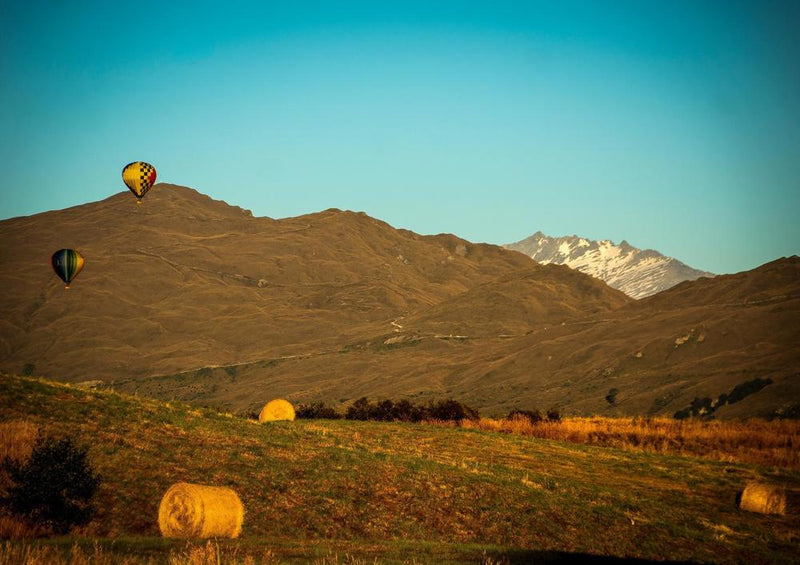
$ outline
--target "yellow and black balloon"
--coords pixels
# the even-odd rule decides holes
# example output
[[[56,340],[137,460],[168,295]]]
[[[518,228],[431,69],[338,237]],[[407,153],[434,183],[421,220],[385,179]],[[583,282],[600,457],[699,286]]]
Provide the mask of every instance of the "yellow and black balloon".
[[[122,177],[125,184],[137,198],[137,204],[141,204],[141,199],[151,188],[154,184],[156,179],[156,171],[154,167],[148,163],[137,161],[125,166],[122,171]]]
[[[72,249],[60,249],[54,253],[51,259],[52,266],[57,275],[65,282],[65,289],[68,289],[71,281],[75,278],[82,269],[84,265],[84,258],[79,252]]]

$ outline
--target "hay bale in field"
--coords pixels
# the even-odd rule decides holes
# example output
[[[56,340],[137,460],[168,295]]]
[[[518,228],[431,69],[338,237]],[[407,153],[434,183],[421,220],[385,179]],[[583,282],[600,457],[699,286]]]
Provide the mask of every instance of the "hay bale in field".
[[[244,509],[241,501],[236,492],[229,488],[183,483],[176,483],[168,489],[160,503],[158,519],[160,531],[164,537],[179,538],[199,538],[220,537],[237,538],[241,531],[244,514]]]
[[[282,421],[293,421],[295,418],[295,411],[291,403],[283,399],[276,399],[270,401],[264,406],[259,415],[259,422]]]
[[[780,486],[756,482],[750,482],[745,487],[741,495],[739,507],[743,510],[765,514],[785,514],[786,510],[786,493],[784,488]]]

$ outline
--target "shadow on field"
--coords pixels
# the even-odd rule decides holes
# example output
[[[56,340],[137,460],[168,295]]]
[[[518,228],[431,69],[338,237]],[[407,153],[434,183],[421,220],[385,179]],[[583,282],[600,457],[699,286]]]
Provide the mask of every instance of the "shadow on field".
[[[530,564],[543,565],[575,565],[579,564],[594,565],[651,565],[655,564],[664,565],[698,565],[694,561],[667,561],[592,555],[588,554],[560,552],[554,551],[527,551],[521,550],[501,553],[489,556],[499,565],[526,565]]]

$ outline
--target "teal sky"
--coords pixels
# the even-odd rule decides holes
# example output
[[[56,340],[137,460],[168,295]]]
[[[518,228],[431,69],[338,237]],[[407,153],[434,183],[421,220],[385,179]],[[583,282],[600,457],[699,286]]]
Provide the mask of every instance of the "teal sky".
[[[143,160],[156,166],[159,181],[185,185],[263,216],[288,217],[333,207],[364,211],[393,225],[425,234],[450,232],[475,242],[510,243],[540,230],[554,236],[575,234],[656,249],[696,267],[721,273],[742,271],[800,250],[800,2],[795,1],[421,2],[179,2],[0,1],[0,154],[5,165],[0,188],[0,219],[93,202],[125,189],[119,172],[128,161]]]

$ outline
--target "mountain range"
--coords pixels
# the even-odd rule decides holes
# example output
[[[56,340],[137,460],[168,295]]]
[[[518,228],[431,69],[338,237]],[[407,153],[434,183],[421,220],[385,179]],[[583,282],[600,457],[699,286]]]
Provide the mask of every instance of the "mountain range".
[[[318,401],[345,405],[360,397],[407,399],[417,402],[452,397],[497,416],[515,408],[556,407],[573,414],[673,414],[688,410],[723,418],[792,413],[800,404],[800,258],[782,258],[747,272],[683,282],[668,290],[637,301],[600,280],[563,265],[537,263],[521,253],[489,244],[476,244],[449,234],[426,236],[396,228],[362,213],[332,209],[277,221],[210,198],[189,188],[161,183],[155,186],[139,206],[127,192],[77,207],[0,221],[0,312],[0,371],[44,376],[72,383],[99,381],[118,390],[167,399],[175,398],[236,411],[252,411],[269,398],[284,397],[295,403]],[[54,250],[66,247],[79,250],[86,259],[85,268],[66,291],[48,263]],[[736,402],[722,401],[737,389]]]
[[[563,264],[605,281],[610,286],[638,299],[658,293],[686,280],[695,280],[701,277],[714,277],[713,273],[694,269],[674,258],[665,256],[657,251],[650,249],[642,250],[632,246],[624,239],[618,246],[609,240],[590,240],[579,236],[551,237],[539,232],[518,242],[503,246],[524,253],[541,264]]]

